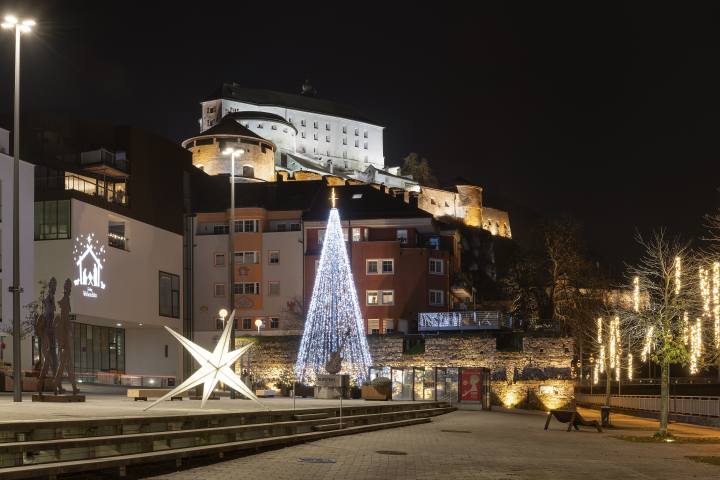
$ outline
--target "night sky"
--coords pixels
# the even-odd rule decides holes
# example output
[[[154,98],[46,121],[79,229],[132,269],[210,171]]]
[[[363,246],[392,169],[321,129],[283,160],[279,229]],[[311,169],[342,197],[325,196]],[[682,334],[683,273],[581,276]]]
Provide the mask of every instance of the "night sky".
[[[198,102],[228,80],[252,87],[298,92],[305,77],[311,80],[321,97],[351,104],[385,127],[386,164],[397,165],[412,150],[428,158],[443,182],[461,176],[485,187],[487,204],[509,209],[516,237],[522,235],[528,213],[570,213],[583,222],[592,252],[608,264],[619,265],[637,253],[632,238],[635,229],[645,232],[661,226],[686,235],[697,235],[703,215],[720,206],[720,62],[718,12],[703,10],[655,10],[658,4],[614,5],[603,3],[604,10],[573,6],[497,7],[472,11],[440,4],[349,2],[343,8],[317,2],[295,2],[293,10],[284,10],[274,2],[13,2],[38,20],[37,32],[23,39],[23,110],[50,111],[145,128],[177,141],[197,133]],[[0,112],[10,112],[12,95],[12,36],[6,32],[0,41]],[[11,11],[13,1],[2,4]]]

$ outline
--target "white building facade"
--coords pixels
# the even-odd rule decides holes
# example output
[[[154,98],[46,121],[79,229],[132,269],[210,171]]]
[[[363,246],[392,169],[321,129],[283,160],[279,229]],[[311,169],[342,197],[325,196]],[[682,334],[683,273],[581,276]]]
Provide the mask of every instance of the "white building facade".
[[[181,348],[164,327],[182,332],[182,236],[73,198],[58,200],[44,200],[35,203],[35,278],[34,299],[39,297],[42,284],[53,277],[57,280],[56,302],[62,298],[66,278],[71,282],[71,317],[74,323],[75,367],[78,374],[104,372],[142,376],[154,378],[177,377],[181,372]],[[27,352],[32,350],[28,341]]]
[[[383,127],[366,120],[349,107],[310,96],[243,88],[233,84],[224,84],[218,95],[201,103],[203,112],[199,122],[201,132],[215,125],[227,114],[238,112],[265,112],[280,116],[295,128],[283,132],[282,125],[274,125],[263,118],[243,120],[242,125],[264,138],[274,141],[280,148],[312,158],[324,166],[330,161],[333,165],[350,170],[361,172],[371,165],[383,169],[385,164],[383,149]],[[293,145],[294,151],[288,150]]]
[[[0,273],[0,365],[6,368],[12,367],[13,357],[13,340],[11,335],[13,320],[13,295],[8,289],[13,283],[13,159],[9,154],[9,131],[0,128]],[[34,166],[21,160],[20,165],[20,286],[24,289],[20,296],[22,305],[26,305],[34,299],[33,276],[34,253],[32,244],[33,240],[33,205],[34,195],[33,184]],[[21,349],[22,366],[30,365],[31,359],[30,342],[29,338],[22,342],[28,346]],[[25,320],[26,309],[21,309],[21,320]]]

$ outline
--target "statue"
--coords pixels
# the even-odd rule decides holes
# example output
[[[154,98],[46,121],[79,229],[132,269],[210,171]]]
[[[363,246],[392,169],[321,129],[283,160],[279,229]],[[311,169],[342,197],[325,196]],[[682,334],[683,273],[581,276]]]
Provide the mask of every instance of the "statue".
[[[37,321],[37,327],[40,346],[40,370],[37,385],[39,395],[42,395],[44,389],[46,377],[50,376],[54,377],[57,370],[57,356],[55,336],[55,292],[57,284],[56,278],[52,277],[49,282],[46,295],[42,302],[42,311],[41,316]]]
[[[55,331],[57,340],[57,350],[60,354],[58,367],[55,373],[55,394],[66,392],[62,389],[62,380],[63,374],[67,374],[68,380],[72,386],[73,394],[77,395],[79,391],[75,377],[73,351],[74,345],[72,332],[73,327],[70,317],[70,298],[72,283],[70,279],[66,279],[64,283],[64,295],[58,303],[60,310],[60,314],[56,319]]]

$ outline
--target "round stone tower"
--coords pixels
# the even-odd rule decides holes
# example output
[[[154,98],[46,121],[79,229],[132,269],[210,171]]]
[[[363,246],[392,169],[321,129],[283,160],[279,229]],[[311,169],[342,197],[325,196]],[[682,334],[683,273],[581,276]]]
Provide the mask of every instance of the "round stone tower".
[[[463,221],[467,226],[479,227],[482,223],[482,188],[474,185],[457,185],[459,207],[465,212]]]

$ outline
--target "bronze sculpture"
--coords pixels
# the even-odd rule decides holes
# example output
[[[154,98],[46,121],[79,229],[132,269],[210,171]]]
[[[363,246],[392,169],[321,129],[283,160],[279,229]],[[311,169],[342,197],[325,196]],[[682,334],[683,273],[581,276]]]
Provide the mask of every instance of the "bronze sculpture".
[[[38,376],[37,389],[39,395],[42,395],[44,390],[46,377],[50,376],[55,377],[55,373],[57,369],[57,357],[55,335],[55,301],[54,297],[57,284],[56,278],[52,277],[48,283],[46,296],[42,300],[42,312],[40,316],[37,320],[37,334],[39,338],[40,346],[40,371]]]
[[[55,331],[57,340],[57,350],[59,354],[59,361],[57,369],[55,373],[55,394],[66,392],[62,387],[62,380],[63,374],[67,374],[67,377],[72,386],[73,394],[77,395],[79,391],[74,373],[74,364],[73,351],[74,345],[72,331],[73,327],[70,317],[70,296],[72,287],[72,283],[70,279],[66,279],[64,283],[64,295],[58,303],[60,310],[60,314],[56,319]]]

